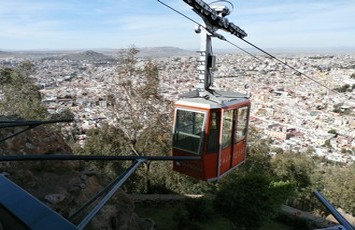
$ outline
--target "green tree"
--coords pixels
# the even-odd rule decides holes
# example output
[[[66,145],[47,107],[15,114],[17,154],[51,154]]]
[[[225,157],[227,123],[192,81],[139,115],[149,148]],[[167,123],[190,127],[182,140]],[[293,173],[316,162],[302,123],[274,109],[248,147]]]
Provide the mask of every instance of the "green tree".
[[[146,75],[144,90],[142,91],[143,95],[141,95],[145,98],[149,99],[149,97],[154,97],[158,99],[162,98],[161,97],[159,91],[159,82],[160,84],[159,76],[158,67],[153,61],[149,60],[145,65],[144,68],[144,72]]]
[[[98,128],[91,129],[87,131],[87,136],[86,141],[84,147],[76,154],[95,155],[117,155],[122,152],[127,152],[127,144],[122,132],[118,129],[112,126],[105,124],[102,127]],[[125,164],[121,162],[117,161],[111,162],[104,162],[94,161],[89,164],[98,170],[100,172],[105,175],[106,178],[111,180],[117,177],[118,174],[123,171]]]
[[[185,200],[182,204],[180,204],[178,208],[175,212],[173,217],[175,224],[175,229],[189,229],[193,230],[204,229],[203,224],[207,222],[212,220],[216,215],[215,210],[214,212],[212,201],[202,198],[193,198]]]
[[[274,176],[280,180],[288,180],[294,184],[296,189],[295,194],[288,202],[288,204],[299,209],[307,211],[311,211],[318,206],[318,202],[313,195],[313,191],[322,187],[321,178],[318,174],[317,170],[317,166],[312,158],[308,156],[299,153],[291,152],[285,152],[287,153],[276,155],[271,161]]]
[[[188,176],[177,173],[172,171],[172,162],[152,162],[151,165],[153,170],[151,170],[150,175],[152,179],[151,188],[152,193],[169,193],[190,194],[210,194],[215,192],[216,188],[216,184],[197,180]]]
[[[237,173],[262,173],[266,175],[271,175],[272,173],[271,163],[270,162],[271,158],[268,151],[265,150],[269,148],[264,146],[265,142],[263,141],[258,144],[254,146],[249,147],[248,150],[247,159],[244,165],[240,166],[240,170],[234,172]]]
[[[340,87],[336,88],[335,89],[335,90],[342,93],[343,92],[345,92],[349,90],[350,88],[351,90],[351,86],[348,84],[346,84]]]
[[[216,210],[231,222],[234,229],[258,229],[266,221],[274,217],[279,213],[281,206],[292,193],[293,191],[293,186],[290,182],[274,181],[264,175],[254,173],[250,173],[243,176],[230,178],[223,183],[222,184],[220,189],[217,193],[214,202]]]
[[[107,124],[103,124],[103,126],[99,128],[90,129],[87,133],[87,139],[84,147],[84,151],[88,154],[92,154],[94,155],[98,154],[103,155],[109,155],[116,152],[126,152],[127,144],[123,137],[123,133],[118,129],[114,127]]]
[[[2,115],[12,116],[16,116],[27,119],[43,119],[48,116],[48,112],[41,102],[41,97],[33,79],[29,77],[33,70],[33,64],[29,62],[26,62],[21,64],[18,68],[4,68],[0,69],[0,94],[2,98],[0,102],[0,111]]]
[[[270,154],[271,150],[270,145],[272,139],[262,139],[262,132],[252,127],[249,130],[248,138],[247,159],[245,164],[240,167],[243,170],[240,170],[236,173],[241,173],[241,171],[245,171],[247,173],[258,173],[262,174],[271,175],[272,171],[270,162],[271,158]]]
[[[330,140],[331,139],[329,139],[325,141],[323,145],[323,146],[328,148],[331,149],[332,147]]]
[[[273,171],[276,176],[282,180],[290,180],[295,183],[298,187],[303,188],[309,186],[311,183],[311,176],[314,171],[315,165],[312,159],[306,156],[297,153],[290,152],[276,155],[271,161]]]
[[[339,207],[353,215],[355,214],[355,195],[354,197],[355,191],[355,165],[353,162],[351,165],[344,167],[339,167],[332,166],[327,169],[323,175],[323,179],[322,182],[324,186],[323,193],[328,200],[337,207]]]
[[[337,131],[334,129],[332,129],[328,131],[328,133],[336,135],[335,138],[338,134]]]

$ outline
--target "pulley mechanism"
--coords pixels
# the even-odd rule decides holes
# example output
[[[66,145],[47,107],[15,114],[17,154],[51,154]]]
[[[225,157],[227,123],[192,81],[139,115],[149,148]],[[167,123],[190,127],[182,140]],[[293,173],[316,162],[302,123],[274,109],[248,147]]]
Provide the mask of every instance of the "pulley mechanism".
[[[237,36],[238,37],[243,38],[248,35],[244,31],[234,24],[228,21],[229,20],[225,17],[230,14],[231,10],[226,6],[219,4],[216,2],[210,5],[200,0],[184,0],[184,2],[191,6],[194,12],[198,14],[203,20],[205,25],[198,25],[194,31],[201,34],[201,44],[199,52],[200,56],[198,60],[198,83],[196,87],[199,93],[198,93],[200,97],[206,97],[207,93],[213,85],[214,78],[213,77],[213,71],[215,68],[216,58],[213,54],[212,47],[212,37],[217,37],[223,40],[225,40],[223,36],[217,33],[217,30],[221,29]]]

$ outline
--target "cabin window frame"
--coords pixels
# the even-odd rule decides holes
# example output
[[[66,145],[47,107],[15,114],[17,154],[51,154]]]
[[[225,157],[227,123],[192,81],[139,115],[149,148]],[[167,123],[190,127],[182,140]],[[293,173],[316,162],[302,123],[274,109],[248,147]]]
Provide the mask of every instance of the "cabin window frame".
[[[209,114],[210,115],[209,120],[208,142],[207,145],[207,153],[209,154],[213,153],[217,153],[219,150],[220,137],[220,133],[221,125],[220,126],[221,121],[220,116],[221,118],[221,111],[219,110],[211,110]],[[215,118],[214,116],[215,113]]]
[[[198,155],[202,154],[203,145],[205,137],[206,122],[207,116],[207,112],[203,111],[190,109],[182,108],[176,108],[175,111],[174,121],[173,138],[172,144],[174,148]],[[179,129],[178,124],[179,120],[178,113],[179,111],[190,112],[195,114],[199,114],[203,116],[202,123],[201,123],[196,127],[196,120],[194,121],[190,124],[184,125],[186,126],[182,128],[186,128],[188,126],[192,126],[191,128],[191,132],[186,132],[176,129]],[[178,140],[180,134],[185,135],[185,139],[190,138],[193,142],[195,141],[191,138],[198,138],[199,140],[197,146],[192,149],[185,148],[185,146],[182,146],[178,144]],[[195,129],[200,127],[200,131]],[[197,118],[194,116],[193,120]],[[182,141],[183,139],[179,140]],[[197,134],[200,133],[200,135]]]
[[[247,106],[243,106],[236,109],[235,108],[235,112],[234,116],[236,116],[236,125],[234,129],[234,144],[235,144],[246,139],[248,131],[248,124],[250,107],[248,104]],[[245,110],[245,115],[243,121],[243,123],[241,123],[240,114],[240,110]]]
[[[221,122],[221,148],[222,150],[227,148],[231,146],[232,144],[232,133],[235,131],[233,130],[234,124],[234,110],[223,110]],[[227,116],[226,115],[227,113],[231,113],[230,120],[228,126],[226,126],[227,120]],[[227,129],[228,127],[228,131]]]

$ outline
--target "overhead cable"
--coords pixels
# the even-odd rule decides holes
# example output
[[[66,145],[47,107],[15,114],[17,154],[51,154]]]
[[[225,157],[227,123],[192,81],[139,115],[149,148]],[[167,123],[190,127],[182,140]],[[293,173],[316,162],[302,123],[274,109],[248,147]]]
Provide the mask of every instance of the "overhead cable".
[[[290,65],[284,62],[273,55],[265,51],[257,46],[246,40],[243,37],[237,36],[239,38],[243,41],[275,60],[288,67],[295,71],[299,74],[303,76],[317,84],[339,95],[341,94],[322,83],[309,76]],[[205,29],[210,32],[211,32],[211,30],[205,26],[189,17],[170,6],[163,2],[159,0],[156,0],[160,3],[177,13],[181,15],[189,20]],[[260,61],[263,62],[263,61],[244,49],[243,49],[231,42],[226,39],[222,36],[218,34],[216,34],[216,37],[232,45],[255,58]],[[212,34],[215,34],[213,31]]]
[[[242,40],[253,47],[265,54],[272,58],[273,59],[290,68],[308,79],[325,88],[331,91],[337,93],[335,94],[339,94],[338,92],[332,89],[320,82],[302,72],[292,66],[281,60],[275,56],[262,49],[248,41],[243,38],[239,38]]]
[[[208,28],[207,28],[203,25],[191,18],[175,9],[167,4],[159,0],[156,0],[160,3],[170,9],[184,17],[191,21],[200,26],[208,31]]]

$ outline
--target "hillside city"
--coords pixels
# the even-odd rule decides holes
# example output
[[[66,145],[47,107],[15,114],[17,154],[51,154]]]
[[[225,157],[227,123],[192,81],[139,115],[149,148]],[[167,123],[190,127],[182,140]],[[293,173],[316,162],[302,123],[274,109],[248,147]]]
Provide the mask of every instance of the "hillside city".
[[[318,156],[329,160],[344,163],[350,163],[355,161],[355,54],[314,55],[302,54],[277,55],[278,58],[292,66],[309,77],[302,76],[293,70],[267,57],[258,55],[261,61],[245,54],[218,54],[217,59],[216,70],[214,74],[214,88],[222,90],[241,92],[249,95],[252,102],[250,121],[250,126],[260,130],[261,138],[271,138],[274,151],[270,154],[276,154],[277,149],[298,151],[302,152],[309,151]],[[103,123],[113,123],[113,117],[109,109],[108,89],[120,66],[118,55],[106,55],[92,51],[85,51],[63,55],[59,53],[37,56],[0,55],[0,66],[13,67],[24,61],[31,61],[35,66],[35,78],[44,102],[50,113],[57,113],[69,109],[75,116],[75,125],[79,130],[78,139],[82,145],[85,140],[85,131],[91,128],[98,127]],[[155,57],[139,56],[137,66],[142,68],[149,59],[154,61],[159,69],[160,91],[166,100],[176,101],[181,93],[193,90],[197,82],[197,55],[184,53],[179,56],[173,54]],[[325,86],[321,86],[309,78],[313,79]]]

